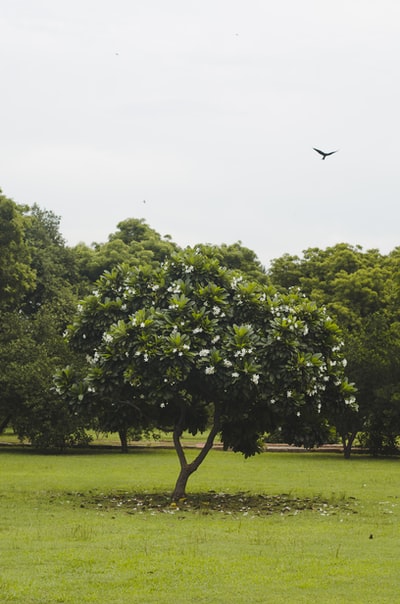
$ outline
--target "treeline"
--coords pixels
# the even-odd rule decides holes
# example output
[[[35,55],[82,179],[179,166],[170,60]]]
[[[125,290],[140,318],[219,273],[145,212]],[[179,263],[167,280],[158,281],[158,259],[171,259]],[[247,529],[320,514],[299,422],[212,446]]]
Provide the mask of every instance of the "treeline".
[[[60,233],[60,219],[52,213],[37,206],[21,206],[0,193],[0,432],[10,426],[21,439],[27,439],[35,446],[41,448],[86,444],[89,440],[87,429],[104,430],[105,424],[89,411],[77,414],[65,398],[58,395],[54,383],[54,375],[65,366],[83,367],[87,363],[86,354],[70,346],[64,336],[68,326],[73,322],[79,302],[95,289],[101,276],[119,266],[140,268],[143,272],[156,270],[180,248],[167,236],[161,236],[141,219],[128,219],[120,223],[105,243],[67,245]],[[285,255],[273,261],[266,271],[252,250],[236,243],[231,245],[198,246],[221,265],[242,273],[245,277],[283,293],[298,291],[325,308],[342,330],[347,377],[357,388],[358,413],[336,414],[334,422],[323,415],[296,415],[284,418],[269,438],[307,446],[341,439],[348,453],[356,438],[374,454],[396,452],[400,430],[400,247],[387,255],[342,243],[327,249],[308,249],[301,257]],[[118,426],[125,445],[129,437],[140,437],[144,428],[131,412],[125,423]]]

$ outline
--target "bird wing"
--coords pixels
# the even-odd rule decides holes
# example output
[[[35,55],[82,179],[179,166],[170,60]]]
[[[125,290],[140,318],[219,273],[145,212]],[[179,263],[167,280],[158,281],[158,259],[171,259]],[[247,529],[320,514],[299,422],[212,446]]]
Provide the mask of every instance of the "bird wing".
[[[316,148],[313,148],[315,151],[322,155],[327,155],[326,153]]]

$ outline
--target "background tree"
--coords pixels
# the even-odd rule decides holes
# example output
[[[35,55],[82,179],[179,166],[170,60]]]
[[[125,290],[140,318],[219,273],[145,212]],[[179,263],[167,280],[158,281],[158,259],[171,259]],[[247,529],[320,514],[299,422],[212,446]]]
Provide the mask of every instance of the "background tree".
[[[399,365],[400,351],[398,335],[399,309],[398,252],[394,252],[387,257],[374,250],[363,251],[361,247],[339,244],[324,250],[314,248],[305,251],[302,258],[286,255],[272,262],[269,275],[275,285],[284,289],[297,287],[309,297],[324,305],[343,331],[345,354],[348,361],[347,373],[358,389],[359,414],[355,415],[346,411],[331,418],[343,440],[346,455],[350,454],[351,445],[358,431],[365,432],[364,442],[376,451],[379,447],[377,443],[389,442],[394,443],[400,432],[400,427],[395,419],[398,415],[400,376]]]
[[[16,204],[10,199],[5,197],[0,188],[0,311],[10,311],[17,305],[26,293],[32,291],[35,285],[35,272],[31,266],[29,247],[24,239],[24,213],[28,208]]]
[[[0,200],[1,230],[1,252],[2,276],[0,296],[0,359],[2,370],[0,378],[0,430],[11,424],[21,438],[27,437],[38,446],[63,446],[67,443],[81,440],[83,428],[77,425],[77,418],[71,415],[67,406],[57,399],[53,389],[53,376],[58,366],[71,356],[70,350],[66,347],[63,334],[76,306],[77,298],[75,293],[77,277],[72,256],[59,233],[59,219],[50,212],[43,211],[37,206],[19,206],[12,201],[2,196]]]
[[[221,267],[218,258],[198,249],[188,249],[175,255],[158,270],[118,267],[98,280],[96,291],[82,302],[79,313],[69,329],[69,339],[73,348],[88,354],[88,366],[81,380],[71,368],[65,368],[57,377],[57,390],[77,407],[85,407],[100,415],[110,406],[117,413],[128,406],[132,408],[140,425],[157,427],[171,432],[180,463],[180,471],[173,494],[174,499],[184,496],[188,479],[204,460],[219,433],[224,446],[247,456],[259,452],[264,431],[277,425],[287,413],[302,414],[303,410],[314,409],[315,413],[323,413],[324,405],[343,407],[355,405],[352,389],[343,376],[343,360],[340,350],[340,335],[337,326],[314,305],[296,294],[278,295],[273,289],[255,282],[247,282],[240,273]],[[183,432],[204,432],[208,426],[209,431],[203,448],[192,462],[187,461],[181,442]]]
[[[220,262],[221,265],[229,269],[240,271],[248,279],[268,285],[269,281],[266,271],[254,251],[244,246],[239,241],[232,244],[211,245],[209,244],[197,244],[196,248],[200,250],[206,254],[211,255]]]
[[[79,274],[86,279],[90,286],[98,279],[103,272],[112,270],[116,265],[125,264],[132,266],[151,265],[156,267],[172,254],[178,247],[168,236],[161,237],[159,233],[153,229],[142,219],[130,218],[118,223],[116,232],[110,235],[106,243],[95,243],[89,247],[82,243],[77,245],[73,250],[78,264]]]

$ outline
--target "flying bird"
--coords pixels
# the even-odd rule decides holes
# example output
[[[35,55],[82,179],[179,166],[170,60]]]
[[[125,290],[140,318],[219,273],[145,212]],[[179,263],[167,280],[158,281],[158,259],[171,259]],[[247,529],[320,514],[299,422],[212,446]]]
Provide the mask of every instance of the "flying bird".
[[[337,152],[339,150],[337,150],[330,152],[325,152],[320,150],[316,148],[313,148],[315,151],[321,155],[322,155],[322,160],[325,160],[326,157],[331,155]]]

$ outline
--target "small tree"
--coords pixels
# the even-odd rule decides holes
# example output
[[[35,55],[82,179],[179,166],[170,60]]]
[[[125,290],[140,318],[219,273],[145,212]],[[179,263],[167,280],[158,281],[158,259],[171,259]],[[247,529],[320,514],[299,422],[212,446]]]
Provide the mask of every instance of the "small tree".
[[[195,249],[188,249],[175,255],[157,271],[118,267],[98,280],[96,292],[82,302],[79,313],[68,332],[72,347],[88,353],[88,365],[83,379],[78,380],[72,370],[67,368],[57,376],[57,390],[77,405],[91,406],[93,413],[103,413],[105,408],[113,407],[116,415],[129,404],[140,426],[156,426],[173,434],[173,441],[180,463],[180,471],[173,494],[174,500],[184,496],[188,479],[201,465],[219,433],[224,446],[249,456],[261,450],[261,438],[264,432],[278,425],[284,415],[294,412],[298,415],[310,408],[320,414],[326,405],[351,406],[355,403],[351,387],[344,378],[339,329],[323,311],[298,294],[278,295],[275,290],[255,282],[246,282],[240,274],[221,267],[213,256]],[[181,441],[183,432],[205,432],[208,427],[209,432],[202,450],[192,462],[188,462]]]

